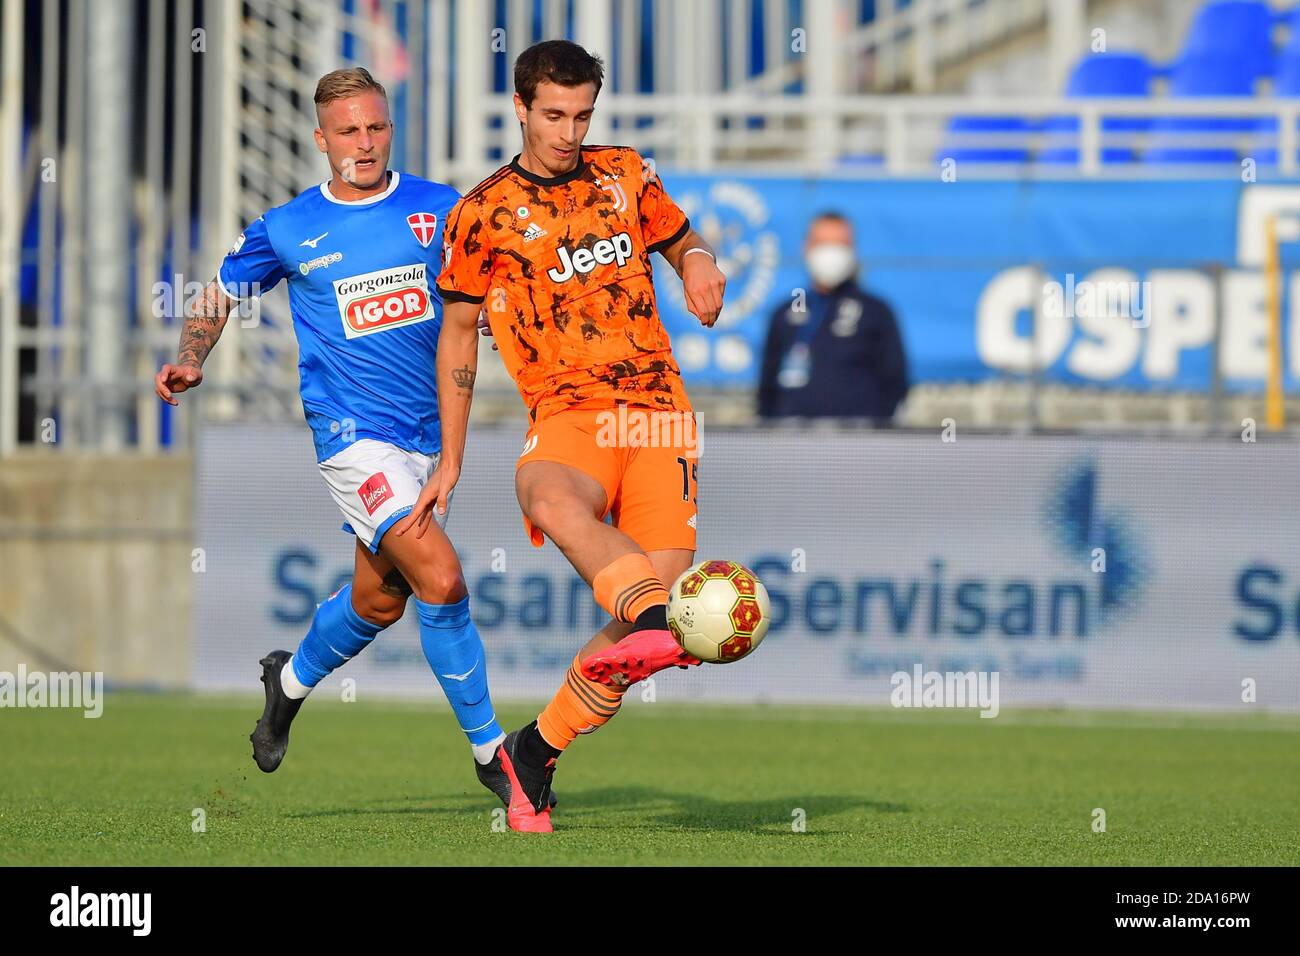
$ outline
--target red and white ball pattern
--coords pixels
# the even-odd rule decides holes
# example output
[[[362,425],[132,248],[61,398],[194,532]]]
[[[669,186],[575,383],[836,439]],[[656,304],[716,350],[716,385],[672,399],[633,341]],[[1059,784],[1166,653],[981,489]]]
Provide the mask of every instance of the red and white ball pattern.
[[[752,571],[737,562],[722,560],[712,560],[696,564],[681,575],[670,589],[667,610],[669,629],[676,640],[686,651],[705,662],[728,663],[745,657],[761,643],[767,631],[770,619],[770,600],[765,588]]]

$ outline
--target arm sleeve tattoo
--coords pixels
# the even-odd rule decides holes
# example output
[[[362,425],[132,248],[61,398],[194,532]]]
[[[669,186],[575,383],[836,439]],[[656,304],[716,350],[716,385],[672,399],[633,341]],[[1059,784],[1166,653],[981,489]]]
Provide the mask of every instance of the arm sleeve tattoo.
[[[220,336],[229,314],[231,302],[215,280],[208,283],[201,294],[192,303],[187,312],[181,334],[178,356],[178,364],[200,367]]]

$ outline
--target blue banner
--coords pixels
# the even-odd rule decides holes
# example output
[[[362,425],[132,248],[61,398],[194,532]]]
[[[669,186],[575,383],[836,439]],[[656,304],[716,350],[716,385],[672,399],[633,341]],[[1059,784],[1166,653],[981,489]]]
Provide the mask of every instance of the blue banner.
[[[761,647],[739,663],[663,673],[654,682],[658,701],[716,700],[887,703],[899,672],[1000,672],[1002,702],[1010,706],[1300,710],[1300,558],[1295,547],[1300,521],[1288,484],[1300,468],[1300,443],[1109,437],[964,435],[956,451],[933,434],[849,431],[714,429],[703,430],[698,559],[741,560],[763,580],[771,599],[770,628]],[[195,576],[192,672],[196,688],[224,691],[257,688],[255,663],[271,647],[296,648],[320,603],[351,576],[355,543],[341,531],[337,506],[320,483],[309,434],[299,425],[209,424],[198,448],[195,532],[206,562]],[[519,445],[516,426],[475,426],[446,529],[461,561],[473,615],[485,642],[494,697],[542,700],[562,681],[575,653],[609,620],[558,548],[530,545],[516,503],[514,477]],[[443,697],[420,649],[417,614],[408,613],[315,692],[333,695],[350,679],[365,697],[394,692]],[[1247,508],[1225,500],[1225,489],[1254,488]]]
[[[668,268],[657,270],[658,304],[689,385],[755,387],[765,334],[774,310],[789,308],[811,284],[801,257],[808,222],[818,210],[839,210],[855,224],[863,287],[890,303],[901,325],[912,381],[970,381],[1040,372],[1046,381],[1155,390],[1207,389],[1212,383],[1214,344],[1218,338],[1222,377],[1227,388],[1260,389],[1267,375],[1268,314],[1264,271],[1267,218],[1281,216],[1283,356],[1288,384],[1300,385],[1300,342],[1291,347],[1291,265],[1300,265],[1284,225],[1290,216],[1300,223],[1300,185],[1228,181],[1134,182],[1088,181],[869,181],[678,175],[666,173],[666,187],[718,253],[729,283],[723,315],[713,330],[705,330],[685,309],[680,282]]]

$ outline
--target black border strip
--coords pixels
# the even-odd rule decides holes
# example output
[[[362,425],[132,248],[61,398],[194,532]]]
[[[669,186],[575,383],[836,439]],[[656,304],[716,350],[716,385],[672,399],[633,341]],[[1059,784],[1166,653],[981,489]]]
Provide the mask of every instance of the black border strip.
[[[451,302],[460,302],[472,304],[480,304],[485,300],[485,296],[472,296],[465,293],[453,290],[446,290],[439,286],[436,286],[438,292],[444,303]]]
[[[648,253],[660,252],[665,248],[674,244],[684,237],[691,227],[689,218],[685,218],[680,228],[671,236],[655,243],[647,248]]]

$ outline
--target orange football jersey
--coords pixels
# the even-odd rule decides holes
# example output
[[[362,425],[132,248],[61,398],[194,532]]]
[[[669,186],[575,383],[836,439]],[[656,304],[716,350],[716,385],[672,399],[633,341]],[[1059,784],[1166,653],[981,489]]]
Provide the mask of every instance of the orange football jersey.
[[[630,147],[583,146],[576,169],[558,177],[544,178],[521,168],[517,157],[465,195],[449,215],[444,266],[436,285],[445,302],[483,302],[502,357],[535,421],[572,406],[612,407],[620,403],[681,411],[691,411],[668,338],[656,310],[650,255],[682,239],[690,224],[643,159]]]

